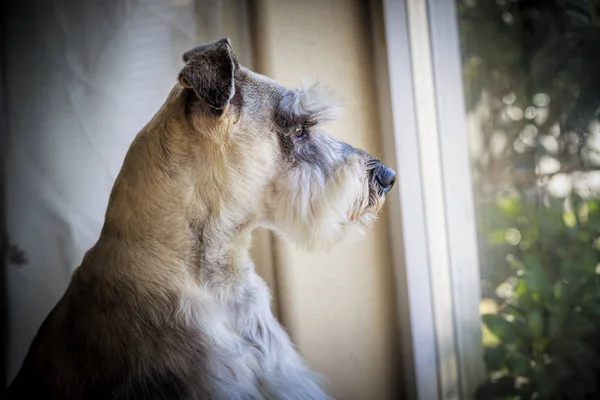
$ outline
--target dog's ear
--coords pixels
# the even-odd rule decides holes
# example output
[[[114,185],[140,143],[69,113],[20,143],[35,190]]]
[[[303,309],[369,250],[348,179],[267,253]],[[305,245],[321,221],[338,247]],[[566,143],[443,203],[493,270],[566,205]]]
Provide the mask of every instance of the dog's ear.
[[[179,81],[184,87],[193,89],[200,99],[220,115],[227,106],[234,95],[235,90],[234,79],[235,71],[238,65],[230,40],[226,37],[216,42],[209,44],[199,46],[187,52],[183,55],[183,59],[186,64],[179,75]]]

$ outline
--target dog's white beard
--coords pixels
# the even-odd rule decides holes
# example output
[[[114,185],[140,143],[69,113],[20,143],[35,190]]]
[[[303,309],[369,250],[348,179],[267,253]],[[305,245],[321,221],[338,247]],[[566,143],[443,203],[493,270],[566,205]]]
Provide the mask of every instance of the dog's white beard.
[[[352,213],[356,214],[357,205],[365,202],[365,197],[368,193],[364,167],[361,161],[345,163],[335,171],[333,176],[326,180],[320,170],[309,165],[300,166],[290,171],[285,178],[278,182],[277,190],[271,199],[271,210],[275,229],[292,240],[300,247],[312,250],[321,249],[329,249],[334,243],[351,238],[360,238],[364,230],[376,217],[371,214],[365,214],[351,219]]]

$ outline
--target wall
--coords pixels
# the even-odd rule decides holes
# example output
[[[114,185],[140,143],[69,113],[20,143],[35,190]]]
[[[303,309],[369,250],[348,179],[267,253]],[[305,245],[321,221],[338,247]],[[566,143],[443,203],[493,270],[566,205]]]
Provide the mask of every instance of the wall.
[[[397,343],[394,281],[384,212],[382,218],[360,244],[340,244],[329,253],[305,254],[284,241],[275,238],[276,288],[280,317],[302,354],[315,369],[325,375],[334,389],[334,396],[343,399],[378,399],[397,398],[400,392]],[[327,85],[343,99],[345,111],[341,120],[331,125],[330,132],[335,137],[367,150],[377,156],[381,155],[372,48],[369,3],[358,0],[320,0],[290,1],[263,0],[253,3],[255,66],[257,70],[289,86],[298,86],[303,76],[316,78]]]

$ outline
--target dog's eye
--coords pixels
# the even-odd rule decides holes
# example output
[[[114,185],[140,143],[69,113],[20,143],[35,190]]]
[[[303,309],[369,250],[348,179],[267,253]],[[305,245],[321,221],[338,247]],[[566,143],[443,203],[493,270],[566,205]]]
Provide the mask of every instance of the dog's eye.
[[[305,137],[307,133],[306,134],[306,129],[301,125],[300,125],[295,128],[294,134],[296,138],[301,139]]]

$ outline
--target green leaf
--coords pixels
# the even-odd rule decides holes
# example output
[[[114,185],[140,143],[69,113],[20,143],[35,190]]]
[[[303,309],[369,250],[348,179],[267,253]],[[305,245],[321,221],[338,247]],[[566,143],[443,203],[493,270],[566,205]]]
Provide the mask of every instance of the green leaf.
[[[576,226],[577,224],[577,219],[575,213],[571,211],[565,211],[563,214],[563,221],[566,227],[572,228]]]
[[[487,314],[482,316],[484,322],[490,331],[504,344],[520,346],[523,344],[523,336],[516,325],[514,323],[510,322],[500,315],[494,314]]]
[[[519,214],[520,210],[520,205],[518,199],[514,198],[507,197],[503,197],[497,200],[497,204],[500,210],[507,216],[511,217],[515,217]]]
[[[599,202],[596,200],[592,201],[589,201],[586,203],[588,208],[588,214],[597,213],[600,211],[600,202]]]
[[[515,375],[523,375],[527,373],[531,368],[531,362],[528,358],[521,354],[517,353],[511,353],[507,356],[506,363],[508,368],[511,373]]]
[[[492,347],[485,347],[484,358],[485,362],[488,368],[493,371],[496,370],[500,370],[505,361],[507,355],[507,351],[505,347],[501,346],[496,346]]]
[[[527,317],[527,326],[534,338],[541,338],[544,333],[544,319],[543,312],[540,308],[536,308],[531,311]]]
[[[550,282],[546,273],[541,264],[540,254],[532,253],[525,254],[524,262],[526,269],[525,276],[524,278],[530,290],[539,295],[539,300],[543,303],[549,303],[552,290]]]
[[[554,297],[558,300],[559,300],[563,299],[565,292],[565,284],[561,281],[559,281],[554,285],[553,290]]]
[[[503,230],[497,230],[490,232],[488,235],[488,243],[496,245],[500,244],[504,244],[505,240],[504,238],[505,236],[505,231]]]

